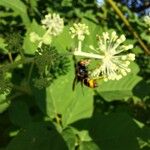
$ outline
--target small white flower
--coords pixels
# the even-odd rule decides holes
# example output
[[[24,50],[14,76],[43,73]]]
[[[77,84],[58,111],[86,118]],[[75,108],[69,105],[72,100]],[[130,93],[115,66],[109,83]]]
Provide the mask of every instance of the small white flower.
[[[47,29],[49,33],[49,35],[56,36],[62,32],[64,27],[64,22],[62,18],[60,18],[59,14],[52,13],[54,14],[47,14],[43,20],[40,22],[43,24],[43,28]]]
[[[122,52],[126,51],[133,48],[133,45],[128,45],[126,46],[121,44],[126,40],[124,39],[126,39],[124,35],[122,35],[119,37],[117,36],[115,31],[114,31],[110,34],[107,32],[103,33],[102,37],[99,36],[98,39],[98,48],[94,50],[102,56],[103,56],[102,59],[99,59],[100,63],[99,67],[92,71],[91,76],[91,77],[95,78],[99,78],[103,77],[105,81],[110,80],[118,80],[127,75],[131,70],[129,67],[130,61],[134,61],[135,59],[135,54],[130,53],[128,54],[122,54]],[[91,45],[91,47],[93,51],[93,47]]]
[[[37,33],[33,32],[31,32],[29,36],[30,36],[31,43],[32,42],[34,43],[41,40],[41,38]]]
[[[73,27],[70,27],[70,33],[72,38],[78,37],[76,38],[80,41],[83,41],[85,37],[85,35],[89,35],[89,31],[88,26],[84,25],[86,24],[78,23],[79,24],[75,23],[74,22]]]

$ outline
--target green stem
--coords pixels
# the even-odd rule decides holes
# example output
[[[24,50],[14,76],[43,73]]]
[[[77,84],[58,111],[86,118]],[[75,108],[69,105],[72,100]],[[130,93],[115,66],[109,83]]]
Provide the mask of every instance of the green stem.
[[[32,62],[30,67],[28,77],[27,82],[29,83],[31,78],[32,72],[34,66],[34,62]]]
[[[150,52],[144,42],[143,42],[138,34],[134,29],[129,22],[124,16],[120,9],[117,7],[116,3],[112,0],[107,0],[107,1],[112,7],[117,14],[122,20],[127,27],[128,29],[133,35],[137,40],[138,41],[140,45],[143,49],[145,52],[145,53],[149,55],[150,53]]]
[[[78,49],[76,50],[81,51],[82,47],[82,41],[78,41]]]
[[[22,93],[16,93],[11,96],[9,96],[7,100],[10,101],[22,95]]]
[[[20,49],[19,50],[22,60],[23,59],[24,61],[25,57],[23,51]]]
[[[22,93],[24,93],[30,95],[31,95],[32,92],[31,91],[29,87],[25,86],[21,86],[13,84],[12,87],[13,89]]]
[[[49,28],[43,36],[42,39],[42,41],[39,42],[38,47],[38,48],[42,48],[41,47],[43,43],[43,40],[50,32],[51,28]],[[50,36],[49,38],[51,38]]]
[[[10,62],[13,63],[13,60],[11,52],[9,52],[8,55]]]

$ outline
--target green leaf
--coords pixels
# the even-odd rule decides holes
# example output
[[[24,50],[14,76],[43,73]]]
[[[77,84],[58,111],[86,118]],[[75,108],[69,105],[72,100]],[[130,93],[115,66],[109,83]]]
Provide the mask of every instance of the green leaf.
[[[12,140],[8,146],[6,150],[67,150],[67,147],[63,139],[59,133],[56,130],[49,126],[49,124],[41,123],[32,123],[34,124],[29,124],[27,127],[22,129],[17,136],[13,139]]]
[[[73,43],[73,41],[70,34],[69,33],[69,27],[67,26],[65,26],[62,33],[56,37],[55,36],[52,40],[52,45],[56,47],[56,49],[60,52],[66,52],[66,49],[71,47]]]
[[[142,39],[145,40],[150,44],[150,34],[148,33],[143,32],[141,35]]]
[[[7,44],[6,44],[4,39],[0,37],[0,52],[6,54],[8,53],[8,50],[6,48]]]
[[[79,150],[101,150],[94,142],[90,141],[91,142],[81,142],[80,147],[79,145]]]
[[[109,81],[100,83],[99,88],[97,91],[104,99],[108,101],[117,100],[122,100],[126,98],[132,97],[134,95],[133,93],[133,89],[139,81],[141,81],[142,78],[136,75],[136,74],[139,70],[138,66],[137,65],[133,63],[131,68],[132,68],[131,74],[130,72],[129,74],[118,81]]]
[[[36,9],[38,5],[38,1],[32,0],[29,1],[29,2],[31,6],[31,8],[36,10],[38,9]]]
[[[7,94],[0,94],[0,113],[2,113],[9,107],[10,103],[11,102],[6,99]]]
[[[30,39],[30,33],[33,32],[37,33],[40,37],[41,36],[44,34],[44,30],[34,19],[30,26],[31,27],[27,28],[27,32],[25,37],[24,40],[23,45],[24,53],[27,54],[34,54],[36,49],[37,49],[38,43],[32,43]]]
[[[92,46],[97,47],[97,43],[96,36],[97,34],[101,34],[103,31],[103,27],[98,24],[95,23],[97,22],[93,22],[86,19],[83,19],[83,23],[85,23],[89,28],[90,35],[86,35],[85,39],[83,43],[83,51],[88,51],[88,49],[91,53],[91,48],[90,50],[89,45],[94,45]]]
[[[61,133],[68,146],[68,149],[70,150],[74,150],[75,149],[76,137],[76,136],[72,128],[67,128],[63,130],[62,133]]]
[[[61,5],[62,6],[67,7],[71,7],[72,5],[72,0],[62,0]]]
[[[125,114],[121,113],[115,113],[107,116],[103,115],[95,117],[93,121],[93,129],[95,130],[90,133],[94,135],[93,136],[91,135],[96,143],[100,143],[99,144],[102,149],[111,150],[139,150],[138,144],[136,139],[139,133],[139,129],[137,126],[129,116]],[[93,134],[94,132],[96,134]]]
[[[141,99],[142,99],[148,96],[149,98],[150,94],[150,83],[147,83],[147,82],[143,80],[137,84],[134,88],[133,91],[134,95],[140,98]]]
[[[16,15],[20,15],[23,21],[23,22],[27,28],[30,24],[30,22],[27,12],[27,8],[24,3],[20,0],[14,0],[16,1],[12,0],[0,0],[0,5],[1,5],[5,7],[11,8],[16,14]]]
[[[93,90],[84,86],[82,90],[82,88],[80,84],[79,83],[76,87],[75,91],[72,91],[72,85],[74,78],[74,69],[73,71],[74,66],[72,64],[70,67],[70,71],[66,74],[67,75],[61,76],[52,83],[50,87],[47,88],[45,93],[40,91],[35,91],[35,95],[40,108],[51,118],[56,118],[56,117],[59,113],[61,116],[63,127],[65,127],[70,124],[77,120],[84,118],[90,117],[92,113],[93,109]]]
[[[9,108],[9,115],[11,122],[15,125],[20,126],[18,127],[23,127],[30,123],[31,123],[32,119],[31,121],[31,116],[30,116],[28,108],[26,103],[22,101],[19,101],[20,99],[16,101],[14,101],[12,102],[10,107]]]
[[[124,113],[119,113],[113,113],[105,115],[103,114],[96,114],[90,119],[86,119],[79,121],[74,124],[74,126],[80,130],[88,130],[90,136],[100,149],[105,150],[139,150],[139,145],[137,139],[137,138],[140,134],[140,132],[141,128],[139,128],[130,116]]]
[[[89,132],[87,130],[83,130],[79,132],[78,131],[78,135],[81,141],[84,142],[88,142],[92,140],[90,136],[89,137]]]
[[[143,150],[147,150],[150,149],[150,127],[146,126],[144,126],[141,131],[139,138],[138,136],[138,141],[141,149]]]

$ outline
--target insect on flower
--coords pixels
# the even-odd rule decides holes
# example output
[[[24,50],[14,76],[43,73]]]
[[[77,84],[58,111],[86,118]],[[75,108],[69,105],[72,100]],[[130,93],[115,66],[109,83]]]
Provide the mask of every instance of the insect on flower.
[[[93,88],[97,87],[97,83],[95,79],[91,79],[90,80],[88,71],[87,67],[88,63],[89,65],[89,60],[86,59],[82,60],[81,60],[76,63],[75,64],[75,77],[73,81],[73,85],[72,88],[74,92],[76,83],[80,82],[82,86],[84,85],[88,87]]]

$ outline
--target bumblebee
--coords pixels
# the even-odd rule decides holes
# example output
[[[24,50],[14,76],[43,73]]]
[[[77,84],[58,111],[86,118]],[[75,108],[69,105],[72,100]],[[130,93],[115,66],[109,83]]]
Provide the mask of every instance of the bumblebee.
[[[82,60],[76,63],[75,64],[75,77],[73,82],[73,86],[72,88],[74,91],[76,83],[80,82],[82,86],[84,85],[88,87],[93,88],[97,87],[97,84],[95,79],[90,79],[89,76],[87,66],[89,63],[89,61],[87,60]]]

